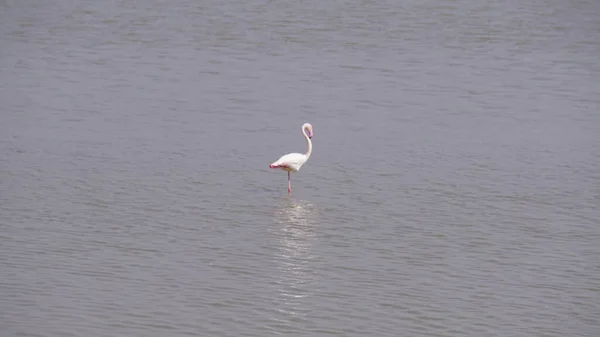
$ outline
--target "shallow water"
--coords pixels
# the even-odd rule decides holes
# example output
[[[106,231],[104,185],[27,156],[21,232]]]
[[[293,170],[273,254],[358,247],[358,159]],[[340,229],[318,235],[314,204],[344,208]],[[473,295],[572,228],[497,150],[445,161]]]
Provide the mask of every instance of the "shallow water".
[[[4,336],[213,336],[317,335],[370,336],[597,336],[600,332],[600,137],[600,21],[597,1],[403,1],[301,1],[285,3],[262,1],[61,1],[0,1],[0,261],[0,324]],[[299,127],[306,121],[314,124],[314,153],[301,171],[292,175],[293,196],[288,197],[286,172],[269,170],[267,165],[286,153],[306,150]]]

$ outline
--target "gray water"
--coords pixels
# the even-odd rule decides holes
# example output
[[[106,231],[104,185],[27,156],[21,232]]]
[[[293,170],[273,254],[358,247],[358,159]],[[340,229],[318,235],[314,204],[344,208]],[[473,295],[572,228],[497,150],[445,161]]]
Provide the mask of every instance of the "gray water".
[[[0,336],[481,336],[600,336],[600,2],[594,0],[482,1],[469,0],[349,1],[189,1],[86,0],[28,1],[0,1]],[[283,154],[307,149],[300,128],[305,121],[314,124],[314,152],[301,171],[292,175],[293,195],[287,196],[287,174],[267,167]]]

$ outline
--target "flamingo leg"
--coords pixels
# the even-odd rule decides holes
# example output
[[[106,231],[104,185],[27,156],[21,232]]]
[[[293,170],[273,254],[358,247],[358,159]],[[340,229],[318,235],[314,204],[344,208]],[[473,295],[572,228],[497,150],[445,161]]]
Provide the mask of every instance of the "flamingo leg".
[[[289,171],[288,172],[288,194],[291,194],[291,175]]]

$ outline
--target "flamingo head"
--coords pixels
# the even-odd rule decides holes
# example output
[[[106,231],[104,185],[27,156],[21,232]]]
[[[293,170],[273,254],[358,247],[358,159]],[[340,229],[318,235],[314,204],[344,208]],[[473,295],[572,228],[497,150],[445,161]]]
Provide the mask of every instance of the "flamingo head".
[[[303,132],[305,132],[309,138],[312,138],[313,136],[313,128],[311,124],[307,123],[305,123],[302,128]]]

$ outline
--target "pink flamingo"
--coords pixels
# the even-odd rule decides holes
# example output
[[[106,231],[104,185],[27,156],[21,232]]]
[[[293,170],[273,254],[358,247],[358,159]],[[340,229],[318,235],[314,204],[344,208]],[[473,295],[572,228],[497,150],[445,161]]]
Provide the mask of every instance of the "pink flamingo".
[[[305,123],[302,127],[302,133],[307,141],[308,145],[308,149],[306,154],[294,153],[290,153],[283,156],[273,163],[268,166],[271,168],[276,169],[280,169],[284,170],[288,172],[288,194],[291,194],[291,184],[290,173],[299,171],[302,166],[309,158],[311,154],[312,150],[312,144],[311,139],[313,135],[313,128],[311,124]]]

